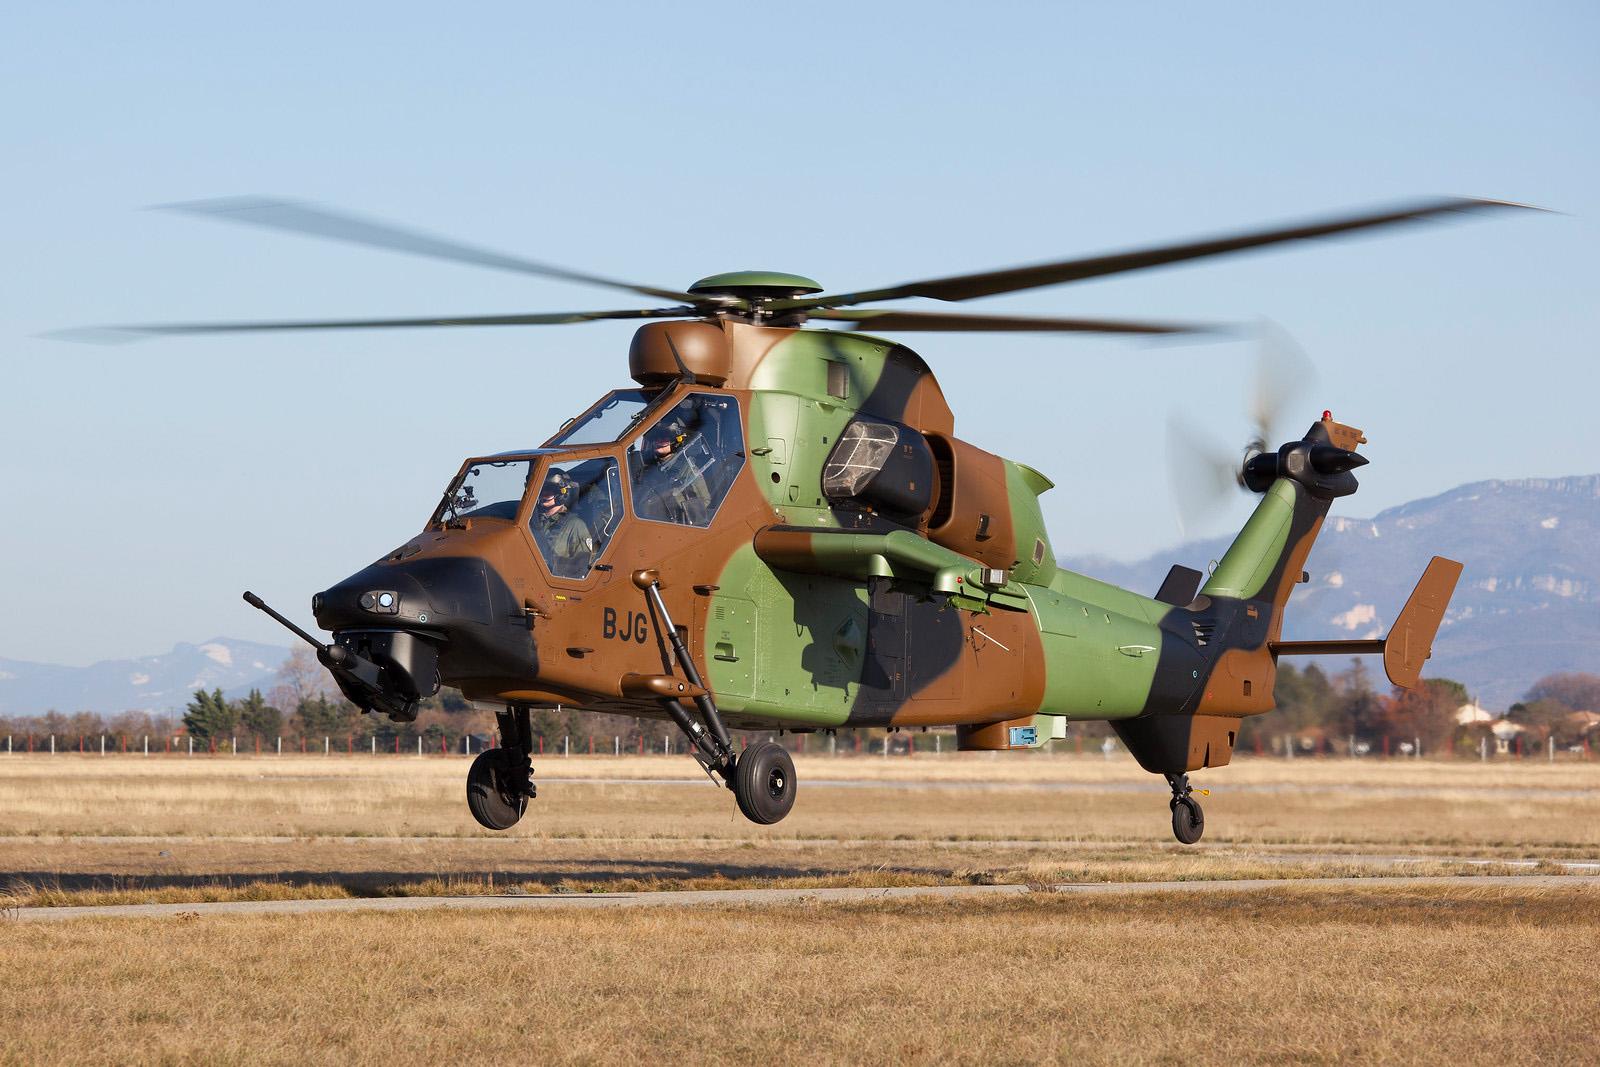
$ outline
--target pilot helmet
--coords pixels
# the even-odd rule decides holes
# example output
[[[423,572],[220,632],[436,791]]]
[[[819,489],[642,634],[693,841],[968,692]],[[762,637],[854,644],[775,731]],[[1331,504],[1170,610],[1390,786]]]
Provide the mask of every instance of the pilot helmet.
[[[686,426],[681,419],[674,417],[657,423],[645,434],[645,448],[648,453],[655,454],[664,446],[669,450],[669,454],[677,452],[687,440],[688,434]]]
[[[554,471],[547,475],[542,485],[536,501],[541,510],[546,508],[545,500],[553,498],[554,502],[550,507],[569,507],[575,494],[575,486],[571,478],[559,471]]]

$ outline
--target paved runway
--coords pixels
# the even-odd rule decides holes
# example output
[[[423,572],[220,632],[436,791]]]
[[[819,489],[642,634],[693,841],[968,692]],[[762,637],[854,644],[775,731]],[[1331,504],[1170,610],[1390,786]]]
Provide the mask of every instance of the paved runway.
[[[0,835],[0,844],[57,845],[72,843],[103,845],[147,845],[240,844],[281,845],[305,843],[419,845],[455,843],[520,850],[542,844],[616,846],[736,847],[751,844],[751,837],[684,836],[680,837],[571,835],[487,836],[479,834],[411,836],[404,835],[306,836],[229,834],[221,835]],[[1169,851],[1224,854],[1231,858],[1290,863],[1348,862],[1382,866],[1439,863],[1530,869],[1542,866],[1577,873],[1600,872],[1600,857],[1548,857],[1469,855],[1445,850],[1405,853],[1356,851],[1354,846],[1330,846],[1319,851],[1303,845],[1242,844],[1221,841],[1179,847],[1165,842]],[[762,847],[775,849],[815,847],[898,850],[937,848],[953,851],[979,851],[990,848],[1076,851],[1091,855],[1096,851],[1149,846],[1148,840],[1092,840],[1036,838],[962,838],[958,839],[799,836],[762,839]]]
[[[1302,888],[1414,888],[1418,887],[1571,888],[1600,888],[1600,875],[1528,875],[1524,876],[1482,876],[1377,877],[1085,883],[1060,884],[807,889],[768,889],[486,896],[363,898],[192,903],[13,909],[0,913],[0,921],[45,922],[85,918],[204,916],[411,911],[430,909],[479,910],[497,909],[520,910],[755,905],[855,902],[918,898],[951,899],[979,899],[1037,893],[1092,895],[1165,892],[1197,893]]]

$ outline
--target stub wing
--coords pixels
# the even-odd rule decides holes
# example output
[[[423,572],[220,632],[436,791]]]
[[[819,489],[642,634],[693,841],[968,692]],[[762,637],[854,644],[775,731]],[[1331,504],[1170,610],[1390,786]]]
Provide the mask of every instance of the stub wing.
[[[1380,640],[1274,641],[1269,648],[1274,655],[1344,655],[1362,653],[1382,653],[1387,678],[1396,686],[1412,689],[1418,686],[1422,668],[1431,654],[1432,646],[1463,568],[1461,563],[1436,555],[1431,560],[1386,637]]]

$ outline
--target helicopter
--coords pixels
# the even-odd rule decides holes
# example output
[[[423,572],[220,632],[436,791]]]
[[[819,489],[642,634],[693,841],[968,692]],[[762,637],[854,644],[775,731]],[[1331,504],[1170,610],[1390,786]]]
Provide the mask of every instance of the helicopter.
[[[512,828],[535,797],[530,713],[551,705],[669,720],[688,738],[690,754],[754,824],[776,824],[793,809],[798,784],[791,755],[774,739],[737,748],[732,729],[809,733],[847,728],[953,727],[959,751],[1023,751],[1064,736],[1069,721],[1106,720],[1143,769],[1166,779],[1174,837],[1187,845],[1201,839],[1205,817],[1188,774],[1229,764],[1243,717],[1270,712],[1279,656],[1380,653],[1392,684],[1416,687],[1463,565],[1434,556],[1384,639],[1283,641],[1284,613],[1332,502],[1356,492],[1364,432],[1323,412],[1301,436],[1273,446],[1260,434],[1230,473],[1259,503],[1209,575],[1177,564],[1148,596],[1060,568],[1040,511],[1047,475],[957,437],[953,411],[928,364],[886,333],[1011,331],[1153,335],[1203,332],[1205,325],[1137,320],[1023,317],[861,306],[914,298],[956,302],[1452,215],[1525,207],[1500,200],[1444,198],[1182,243],[832,294],[802,275],[757,270],[712,275],[681,290],[642,285],[519,258],[304,203],[253,197],[170,205],[187,214],[630,292],[668,305],[634,309],[455,317],[173,324],[114,328],[123,337],[204,333],[561,324],[644,319],[628,350],[629,385],[606,393],[535,448],[466,458],[414,537],[311,599],[320,640],[247,591],[243,597],[308,642],[346,697],[362,710],[405,722],[444,684],[495,710],[500,744],[476,756],[467,775],[468,810],[487,829]]]

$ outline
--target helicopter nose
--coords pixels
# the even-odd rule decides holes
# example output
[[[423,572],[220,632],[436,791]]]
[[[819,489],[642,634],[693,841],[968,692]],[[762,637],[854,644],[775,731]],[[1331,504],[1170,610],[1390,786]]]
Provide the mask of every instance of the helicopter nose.
[[[484,561],[475,559],[441,558],[375,563],[314,596],[312,607],[319,626],[335,632],[352,628],[400,628],[443,635],[461,623],[490,624],[493,607]]]
[[[334,633],[334,642],[384,664],[385,680],[392,679],[407,696],[407,713],[415,713],[409,694],[427,697],[441,684],[489,693],[529,679],[536,673],[537,653],[526,611],[498,572],[485,559],[473,557],[415,557],[377,562],[314,596],[312,608],[319,626]]]

